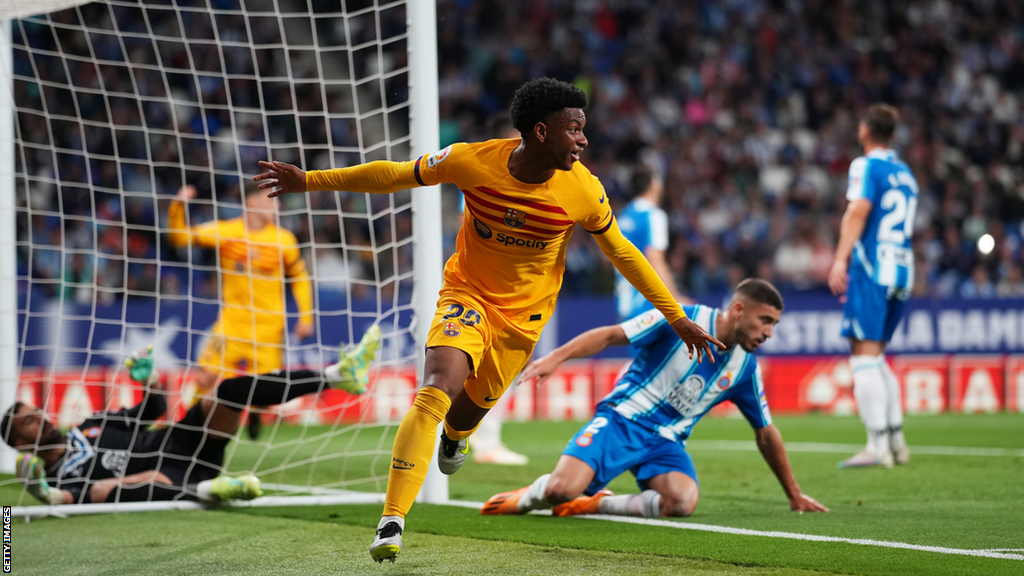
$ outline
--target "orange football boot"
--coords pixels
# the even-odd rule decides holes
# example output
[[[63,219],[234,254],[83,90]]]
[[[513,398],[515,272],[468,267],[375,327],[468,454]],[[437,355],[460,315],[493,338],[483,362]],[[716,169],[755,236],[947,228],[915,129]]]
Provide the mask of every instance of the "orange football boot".
[[[599,504],[601,499],[606,496],[613,495],[613,492],[607,489],[603,489],[592,496],[580,496],[569,502],[556,506],[552,510],[552,515],[561,517],[577,515],[594,514],[598,514]]]
[[[517,505],[520,498],[529,488],[528,486],[513,491],[500,493],[489,498],[479,512],[483,515],[522,514]]]

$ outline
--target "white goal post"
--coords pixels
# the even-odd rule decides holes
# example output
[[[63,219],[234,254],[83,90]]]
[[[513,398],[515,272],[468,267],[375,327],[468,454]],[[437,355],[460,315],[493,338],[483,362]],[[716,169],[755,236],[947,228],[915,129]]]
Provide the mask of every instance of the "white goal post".
[[[176,387],[178,415],[192,393],[188,383],[220,301],[195,289],[215,285],[216,266],[188,251],[174,266],[160,259],[165,247],[167,190],[158,190],[160,174],[178,171],[182,184],[204,170],[210,174],[206,200],[188,215],[190,224],[240,213],[237,188],[223,196],[224,183],[249,179],[259,168],[247,162],[258,148],[268,158],[289,161],[314,169],[378,159],[405,160],[439,150],[435,0],[200,0],[168,3],[143,0],[112,0],[94,5],[80,0],[12,1],[0,4],[0,166],[0,411],[19,399],[53,400],[49,390],[24,397],[25,364],[40,382],[56,376],[85,382],[67,394],[60,416],[81,416],[94,409],[124,404],[141,393],[127,386],[117,357],[140,343],[131,330],[159,339],[157,351],[186,350],[184,357],[162,367]],[[369,322],[380,322],[385,331],[383,354],[368,398],[346,398],[328,407],[331,417],[317,419],[313,401],[276,412],[298,431],[282,440],[275,422],[264,441],[239,441],[229,448],[224,467],[230,473],[262,470],[277,502],[297,493],[295,503],[365,502],[384,485],[394,429],[411,400],[408,384],[421,382],[424,344],[442,280],[441,194],[438,186],[379,200],[341,192],[284,204],[279,226],[299,225],[307,236],[299,242],[314,283],[340,285],[335,296],[316,295],[316,343],[289,344],[286,358],[305,366],[327,361],[338,343],[354,342]],[[156,244],[145,255],[133,257],[125,247],[119,286],[102,279],[99,262],[106,258],[97,223],[65,207],[65,157],[79,155],[86,166],[77,187],[94,195],[85,212],[100,214],[99,195],[117,207],[122,244],[131,244],[133,225],[125,213],[140,206],[155,213],[155,223],[136,227]],[[448,501],[448,483],[433,461],[419,501],[440,503]],[[302,101],[316,83],[324,119],[325,134],[309,136],[304,120],[318,114]],[[154,129],[149,123],[150,106],[191,116],[191,124],[171,121]],[[46,102],[56,94],[73,96],[77,118],[49,111]],[[92,264],[93,287],[70,275],[71,260],[79,255]],[[121,121],[109,101],[133,99],[141,119]],[[47,126],[49,141],[26,141],[23,117]],[[154,301],[148,325],[129,313],[129,299]],[[86,117],[77,101],[82,94],[103,100],[101,118]],[[189,19],[201,12],[212,37],[190,40]],[[118,189],[97,180],[97,162],[116,166]],[[43,225],[59,228],[59,245],[39,243],[33,234]],[[232,83],[258,85],[245,105],[232,101]],[[68,245],[69,225],[79,226],[91,237],[87,247]],[[113,134],[113,153],[91,149],[94,132]],[[35,266],[44,256],[55,260],[56,274],[38,282]],[[53,28],[53,46],[34,46],[29,35],[40,28]],[[97,37],[115,37],[120,55],[97,53]],[[94,85],[78,85],[73,71],[94,68],[99,76]],[[13,472],[15,451],[0,446],[0,472]],[[222,76],[200,61],[200,49],[219,56]],[[137,270],[157,270],[156,286],[140,286]],[[85,38],[79,52],[62,48],[63,34]],[[50,65],[65,72],[67,79],[32,78]],[[153,154],[161,139],[178,153],[171,161]],[[50,157],[47,173],[29,171],[31,157]],[[283,90],[286,110],[265,99],[270,88]],[[103,348],[95,344],[106,325],[121,323]],[[222,17],[245,27],[224,40]],[[274,58],[290,75],[286,78],[263,71]],[[31,196],[38,187],[56,195],[53,206]],[[165,296],[164,279],[172,276],[185,286]],[[186,55],[185,63],[163,64],[173,48]],[[61,144],[60,123],[82,133]],[[335,219],[331,239],[320,239],[321,224]],[[320,273],[331,262],[341,269],[326,282]],[[50,300],[18,293],[44,287]],[[365,478],[353,476],[351,466],[370,465]],[[393,15],[405,14],[405,30],[395,30]],[[184,96],[173,84],[195,85],[194,94]],[[77,340],[68,335],[81,324],[88,333]],[[18,101],[27,89],[42,103]],[[395,46],[405,46],[407,61],[397,61]],[[92,381],[96,364],[109,382]],[[108,72],[121,86],[107,93]],[[331,453],[338,445],[352,452],[351,458]],[[277,35],[272,40],[259,39],[260,27]],[[113,510],[149,509],[120,502]],[[224,129],[215,133],[215,114],[222,115]],[[111,388],[92,397],[92,387],[109,384]],[[33,334],[43,322],[54,335]],[[138,79],[156,76],[155,90]],[[406,78],[404,101],[395,85]],[[304,30],[313,36],[290,45]],[[205,103],[206,90],[219,101]],[[411,232],[402,228],[410,212]],[[124,149],[129,142],[147,150]]]

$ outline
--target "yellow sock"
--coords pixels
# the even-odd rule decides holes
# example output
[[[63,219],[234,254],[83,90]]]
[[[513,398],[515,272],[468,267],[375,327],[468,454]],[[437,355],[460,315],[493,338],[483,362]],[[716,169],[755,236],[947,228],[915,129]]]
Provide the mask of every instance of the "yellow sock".
[[[470,430],[466,431],[460,431],[453,429],[445,419],[444,424],[445,435],[451,440],[459,441],[470,436],[480,426],[480,422]]]
[[[428,466],[432,457],[435,444],[436,427],[443,420],[451,405],[451,401],[447,394],[437,388],[426,387],[419,390],[413,405],[402,421],[398,429],[392,450],[392,465],[389,474],[383,515],[405,517],[419,492],[425,479]]]

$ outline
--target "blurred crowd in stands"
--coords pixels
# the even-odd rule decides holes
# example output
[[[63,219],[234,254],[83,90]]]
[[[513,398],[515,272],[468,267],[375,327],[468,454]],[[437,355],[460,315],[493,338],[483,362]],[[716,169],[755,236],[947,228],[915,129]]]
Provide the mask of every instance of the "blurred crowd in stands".
[[[705,0],[686,2],[671,0],[437,0],[441,144],[486,139],[488,121],[506,109],[517,86],[541,75],[573,82],[589,92],[584,163],[601,179],[618,209],[628,201],[627,184],[634,167],[646,163],[664,176],[671,238],[667,259],[683,292],[698,297],[722,293],[750,274],[770,279],[787,291],[824,291],[843,210],[849,162],[860,153],[856,139],[858,116],[870,102],[893,102],[903,114],[894,146],[916,175],[921,192],[915,220],[916,297],[1024,297],[1022,262],[1024,203],[1024,4],[1010,0]],[[81,215],[66,220],[62,236],[58,217],[37,215],[20,224],[22,237],[39,246],[97,249],[95,261],[72,250],[63,272],[115,285],[124,278],[138,290],[181,294],[192,277],[181,254],[156,253],[160,205],[141,192],[170,197],[181,177],[153,185],[141,161],[138,178],[106,161],[88,167],[94,182],[108,182],[90,194],[80,212],[69,212],[68,193],[31,196],[34,207]],[[340,279],[382,277],[371,248],[390,238],[408,238],[408,214],[348,225],[335,211],[341,205],[348,214],[366,213],[365,199],[330,193],[292,204],[284,222],[305,242],[315,241],[307,256]],[[574,234],[568,254],[564,293],[611,293],[613,280],[610,265],[587,234]],[[304,119],[295,134],[307,143],[306,157],[281,157],[320,169],[353,159],[327,150],[357,143],[354,125]],[[222,146],[203,140],[204,124],[196,104],[192,117],[176,126],[194,139],[192,153],[169,154],[169,166],[190,155],[198,166],[254,171],[253,150],[217,155]],[[298,92],[264,88],[267,107],[288,113],[333,109]],[[37,249],[30,265],[34,276],[59,273],[61,256]],[[168,261],[168,265],[127,272],[122,260],[107,254]],[[140,131],[114,137],[118,152],[147,144]],[[240,197],[237,181],[207,185],[219,198]],[[35,126],[45,133],[47,125],[38,115],[20,114],[22,138]],[[451,250],[460,219],[449,209],[445,225],[446,246]],[[236,123],[258,141],[263,123],[243,123],[229,114],[219,124]],[[135,75],[139,91],[163,91],[157,76]],[[193,95],[205,91],[226,99],[223,80],[191,88]],[[72,166],[59,171],[61,182],[90,182]],[[270,54],[256,65],[278,71],[286,59]],[[987,233],[995,240],[989,254],[978,251],[978,240]],[[405,270],[409,256],[395,252],[391,269]],[[87,140],[63,144],[71,149],[91,147]],[[140,193],[117,201],[119,188]],[[292,56],[291,67],[301,71],[302,55]],[[346,250],[316,246],[343,242]],[[19,98],[32,88],[15,86]],[[198,220],[214,216],[208,206]]]

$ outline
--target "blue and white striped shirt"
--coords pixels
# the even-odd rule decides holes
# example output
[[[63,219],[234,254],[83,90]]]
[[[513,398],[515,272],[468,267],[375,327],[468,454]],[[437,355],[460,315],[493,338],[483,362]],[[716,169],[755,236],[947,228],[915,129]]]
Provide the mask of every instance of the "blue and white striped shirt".
[[[869,201],[872,207],[862,234],[855,244],[850,270],[851,277],[862,274],[878,285],[902,289],[905,295],[913,288],[914,272],[914,261],[911,241],[918,198],[918,185],[908,167],[892,149],[876,149],[852,162],[850,166],[847,199],[851,201],[862,199]]]
[[[689,358],[687,349],[660,312],[653,309],[621,324],[631,343],[639,352],[612,392],[601,401],[602,405],[613,407],[619,414],[665,438],[685,444],[694,425],[716,405],[727,400],[733,401],[751,425],[759,430],[772,422],[766,399],[761,371],[754,356],[737,345],[726,351],[713,350],[714,364],[706,358],[700,363]],[[715,336],[715,323],[719,310],[700,305],[682,307],[689,318]]]
[[[646,198],[637,198],[628,204],[624,210],[616,217],[623,235],[644,254],[650,248],[662,251],[667,250],[669,237],[667,215],[662,209]],[[654,307],[624,276],[616,270],[616,299],[619,322],[624,321]]]

